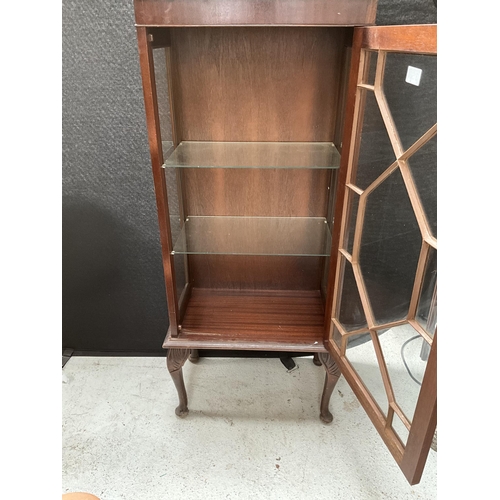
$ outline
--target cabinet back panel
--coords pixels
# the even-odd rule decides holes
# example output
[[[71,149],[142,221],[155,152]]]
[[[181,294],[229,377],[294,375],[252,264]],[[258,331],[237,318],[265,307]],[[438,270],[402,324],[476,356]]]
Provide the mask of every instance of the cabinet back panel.
[[[192,169],[183,171],[183,179],[185,202],[185,212],[191,216],[214,215],[280,217],[325,217],[328,208],[330,172],[326,170],[312,170],[224,169]]]
[[[345,28],[290,28],[241,27],[237,28],[173,28],[172,45],[174,56],[175,100],[180,140],[230,141],[332,141],[339,80],[339,72]]]
[[[274,27],[233,27],[229,28],[172,28],[173,95],[175,103],[175,120],[178,140],[213,141],[333,141],[337,111],[342,57],[347,32],[346,28]],[[331,172],[326,170],[186,169],[183,173],[183,189],[186,215],[297,216],[327,216]],[[190,255],[190,277],[196,286],[210,287],[320,289],[322,258],[305,258],[300,266],[305,272],[297,272],[297,260],[289,257],[272,257],[273,266],[264,263],[264,257],[242,259],[219,256],[215,259]]]
[[[190,276],[194,277],[194,286],[202,288],[231,289],[240,290],[244,289],[259,290],[319,290],[322,266],[325,257],[242,256],[226,255],[190,255]]]

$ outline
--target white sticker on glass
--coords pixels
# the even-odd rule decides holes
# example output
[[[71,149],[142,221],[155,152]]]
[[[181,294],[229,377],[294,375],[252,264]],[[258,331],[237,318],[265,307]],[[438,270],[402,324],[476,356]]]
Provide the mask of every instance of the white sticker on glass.
[[[408,66],[406,77],[405,81],[410,84],[417,86],[419,86],[421,78],[422,73],[422,69],[416,68],[417,67]]]

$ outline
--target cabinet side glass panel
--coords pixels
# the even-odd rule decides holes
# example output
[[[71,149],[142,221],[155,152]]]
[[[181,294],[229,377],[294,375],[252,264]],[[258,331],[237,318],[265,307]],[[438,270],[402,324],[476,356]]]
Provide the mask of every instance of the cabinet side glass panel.
[[[164,159],[169,157],[172,153],[174,149],[172,130],[170,98],[170,93],[167,68],[167,48],[154,48],[153,54],[159,120],[162,143],[163,155]],[[182,180],[180,174],[175,170],[164,170],[165,180],[167,188],[168,205],[172,244],[174,245],[180,236],[184,222],[184,217],[181,192],[182,188]],[[175,256],[174,261],[174,267],[177,298],[180,303],[183,290],[186,286],[188,278],[187,267],[187,258],[183,256]]]

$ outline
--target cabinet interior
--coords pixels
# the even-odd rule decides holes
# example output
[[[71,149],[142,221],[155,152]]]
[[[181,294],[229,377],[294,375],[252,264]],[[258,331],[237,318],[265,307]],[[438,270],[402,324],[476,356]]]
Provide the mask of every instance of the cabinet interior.
[[[262,338],[270,343],[296,339],[304,350],[322,349],[323,337],[329,322],[324,318],[335,192],[342,129],[345,86],[352,27],[184,27],[179,28],[157,28],[158,38],[168,40],[167,46],[153,49],[156,86],[168,198],[176,287],[179,305],[178,337],[190,335],[190,339],[229,335],[234,342]]]

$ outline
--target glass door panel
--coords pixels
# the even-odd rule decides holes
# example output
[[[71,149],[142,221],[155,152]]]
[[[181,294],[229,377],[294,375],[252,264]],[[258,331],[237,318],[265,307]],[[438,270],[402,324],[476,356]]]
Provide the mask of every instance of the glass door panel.
[[[437,213],[436,205],[437,142],[435,26],[362,27],[355,31],[349,98],[354,102],[352,128],[345,133],[340,178],[345,180],[338,203],[342,203],[342,220],[333,239],[339,243],[333,252],[337,252],[332,311],[332,324],[328,345],[332,354],[407,478],[413,484],[419,481],[435,428],[436,414],[435,380],[437,307]]]

